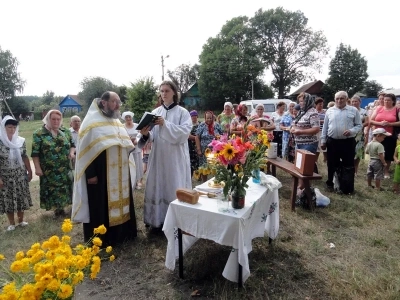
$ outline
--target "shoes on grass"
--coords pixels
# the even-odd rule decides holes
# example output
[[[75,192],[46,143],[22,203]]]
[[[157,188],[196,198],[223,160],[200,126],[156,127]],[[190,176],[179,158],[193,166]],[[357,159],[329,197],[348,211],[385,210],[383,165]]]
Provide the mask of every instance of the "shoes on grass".
[[[18,226],[24,227],[29,225],[29,223],[24,221],[20,223],[19,222]]]
[[[7,231],[14,231],[16,227],[14,226],[16,225],[9,225],[7,229]]]

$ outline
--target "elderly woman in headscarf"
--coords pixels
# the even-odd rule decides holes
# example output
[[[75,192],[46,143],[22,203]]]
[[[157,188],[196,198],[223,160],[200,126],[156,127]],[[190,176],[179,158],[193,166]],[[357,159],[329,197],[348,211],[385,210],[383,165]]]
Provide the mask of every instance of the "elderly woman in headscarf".
[[[18,221],[18,225],[23,227],[29,225],[24,220],[24,211],[29,209],[32,204],[28,183],[32,178],[32,172],[29,160],[26,151],[25,139],[18,136],[18,121],[8,115],[1,121],[0,130],[0,214],[6,213],[9,221],[9,225],[6,231],[11,231],[15,230],[16,226],[14,215],[17,212]]]
[[[233,104],[230,102],[225,102],[224,104],[224,108],[223,112],[219,115],[218,116],[216,121],[218,122],[225,133],[229,133],[230,129],[230,126],[231,122],[235,116],[234,112],[233,111]]]
[[[271,131],[275,129],[275,126],[271,119],[270,119],[268,115],[264,114],[264,105],[262,104],[258,104],[255,110],[256,110],[255,114],[251,116],[251,120],[250,123],[256,127],[256,128],[265,130],[267,131]]]
[[[50,110],[43,120],[44,124],[42,127],[33,132],[32,151],[31,155],[35,168],[35,174],[40,177],[40,208],[50,210],[54,209],[55,216],[65,216],[64,208],[68,205],[72,203],[72,196],[71,187],[72,181],[70,160],[74,158],[75,148],[70,131],[66,128],[62,126],[62,115],[60,111],[56,110]]]
[[[296,102],[290,102],[288,106],[288,110],[287,111],[283,116],[280,122],[280,127],[282,131],[283,129],[282,144],[282,158],[286,158],[289,162],[293,162],[294,155],[293,154],[294,150],[294,146],[295,144],[293,140],[293,135],[290,134],[290,130],[292,123],[296,116],[295,110],[294,108],[296,104]]]
[[[214,122],[214,115],[210,110],[205,113],[205,121],[200,124],[197,129],[195,138],[196,144],[197,153],[199,157],[199,165],[201,166],[206,164],[207,162],[205,155],[205,152],[211,142],[217,137],[223,134],[223,130],[218,123]],[[207,175],[202,175],[202,180],[204,183],[207,179]]]
[[[139,131],[136,130],[138,124],[133,122],[134,112],[127,111],[122,114],[121,118],[125,121],[124,125],[131,140],[135,147],[135,148],[128,157],[133,158],[136,168],[135,172],[137,177],[132,181],[132,189],[138,189],[138,190],[142,189],[143,166],[142,155],[142,150],[137,146],[138,142],[138,138]],[[131,175],[133,170],[131,165]]]

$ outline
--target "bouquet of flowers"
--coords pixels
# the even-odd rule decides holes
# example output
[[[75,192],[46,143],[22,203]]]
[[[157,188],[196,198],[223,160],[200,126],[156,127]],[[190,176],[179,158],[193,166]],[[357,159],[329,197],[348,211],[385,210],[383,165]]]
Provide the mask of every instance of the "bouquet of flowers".
[[[241,136],[229,136],[225,135],[220,137],[220,139],[213,140],[209,146],[213,149],[206,152],[206,156],[211,156],[215,158],[213,163],[209,165],[209,168],[215,170],[211,173],[215,174],[215,182],[221,183],[225,197],[230,193],[245,197],[248,179],[252,176],[253,171],[258,170],[266,163],[265,154],[270,142],[273,138],[272,134],[266,131],[257,129],[252,125],[247,122],[244,127]]]
[[[65,235],[60,238],[57,236],[52,236],[41,244],[37,243],[33,244],[27,252],[20,251],[16,253],[14,262],[12,262],[9,270],[5,268],[0,264],[0,267],[10,276],[10,280],[6,280],[2,279],[0,283],[3,288],[0,294],[0,300],[7,299],[24,299],[28,300],[37,299],[72,299],[74,292],[75,286],[81,283],[86,276],[95,279],[101,267],[101,261],[106,259],[112,261],[115,259],[115,255],[111,255],[112,247],[105,248],[106,254],[100,257],[102,242],[98,235],[106,233],[106,227],[102,225],[95,229],[93,237],[84,245],[78,245],[73,248],[70,245],[71,236]],[[65,233],[71,232],[73,226],[70,219],[65,219],[62,225],[62,231]],[[0,261],[5,259],[4,255],[0,255]]]

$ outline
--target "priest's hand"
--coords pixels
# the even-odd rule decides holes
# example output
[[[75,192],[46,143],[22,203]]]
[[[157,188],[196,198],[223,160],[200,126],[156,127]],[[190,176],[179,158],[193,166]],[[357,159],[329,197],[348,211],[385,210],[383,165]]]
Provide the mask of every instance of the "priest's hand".
[[[95,177],[94,177],[87,179],[87,183],[90,184],[97,184],[98,183],[98,179],[96,175]]]

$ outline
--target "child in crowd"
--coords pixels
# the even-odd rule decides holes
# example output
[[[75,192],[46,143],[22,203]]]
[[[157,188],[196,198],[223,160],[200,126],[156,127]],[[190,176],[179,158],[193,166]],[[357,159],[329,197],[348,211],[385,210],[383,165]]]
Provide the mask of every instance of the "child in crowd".
[[[397,145],[395,149],[394,157],[395,167],[394,179],[393,180],[394,184],[393,189],[394,189],[394,193],[399,194],[400,194],[400,187],[399,189],[400,181],[400,134],[398,134],[397,139],[398,137]]]
[[[379,128],[372,131],[373,138],[371,142],[367,144],[365,152],[370,155],[370,160],[368,166],[367,177],[368,183],[368,187],[374,188],[371,183],[372,183],[372,179],[375,179],[375,185],[377,190],[383,191],[380,185],[381,181],[384,177],[384,167],[386,167],[386,162],[384,158],[384,148],[381,142],[386,138],[384,137],[392,135],[382,128]]]

